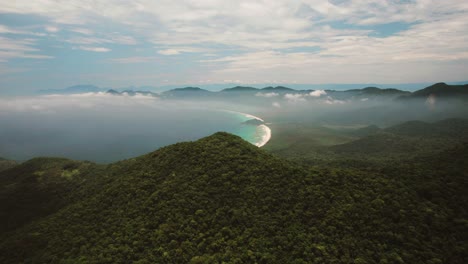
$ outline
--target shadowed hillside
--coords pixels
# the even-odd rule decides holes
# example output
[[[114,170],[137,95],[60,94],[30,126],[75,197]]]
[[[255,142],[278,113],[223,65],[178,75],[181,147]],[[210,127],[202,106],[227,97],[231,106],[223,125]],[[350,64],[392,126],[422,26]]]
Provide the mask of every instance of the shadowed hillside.
[[[67,190],[67,205],[25,220],[29,224],[2,235],[0,263],[32,262],[41,263],[221,263],[380,263],[464,263],[467,256],[466,196],[465,167],[454,166],[468,157],[466,146],[432,157],[440,161],[434,170],[433,163],[415,162],[401,170],[386,171],[384,167],[373,171],[350,169],[317,168],[305,169],[275,157],[235,136],[225,133],[218,133],[194,142],[174,144],[143,156],[100,167],[95,165],[55,159],[36,159],[0,174],[0,179],[9,183],[2,186],[22,185],[22,179],[30,179],[29,192],[40,192],[41,181],[33,175],[49,182],[56,178],[57,190]],[[12,218],[22,214],[21,203],[12,203],[7,211]],[[51,203],[63,198],[52,197],[44,201]],[[46,193],[54,193],[53,185],[45,184],[51,188]],[[9,195],[22,196],[12,189]]]

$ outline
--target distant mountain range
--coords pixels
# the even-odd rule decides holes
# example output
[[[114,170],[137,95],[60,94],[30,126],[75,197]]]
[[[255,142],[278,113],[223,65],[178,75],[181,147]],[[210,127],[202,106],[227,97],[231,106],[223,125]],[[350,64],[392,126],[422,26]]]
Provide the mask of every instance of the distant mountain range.
[[[465,96],[468,96],[468,84],[458,85],[449,85],[445,83],[437,83],[435,84],[420,90],[414,92],[409,95],[409,97],[413,98],[418,97],[429,97],[427,96],[433,95],[439,97]]]
[[[345,100],[355,98],[361,99],[379,97],[404,99],[425,98],[431,95],[438,97],[468,97],[468,84],[460,85],[451,85],[444,83],[437,83],[423,89],[412,92],[391,88],[366,87],[361,89],[352,89],[343,91],[331,90],[324,90],[324,93],[317,95],[310,94],[317,90],[310,89],[302,90],[297,90],[283,86],[258,88],[246,86],[238,86],[230,88],[226,88],[217,92],[211,91],[197,87],[191,87],[177,88],[159,93],[152,92],[147,90],[120,90],[100,88],[93,85],[78,85],[62,89],[41,90],[40,94],[73,94],[86,93],[105,92],[111,94],[133,96],[138,94],[143,95],[167,98],[178,98],[223,97],[223,98],[244,96],[273,97],[286,94],[300,94],[318,97],[325,94],[339,100]]]

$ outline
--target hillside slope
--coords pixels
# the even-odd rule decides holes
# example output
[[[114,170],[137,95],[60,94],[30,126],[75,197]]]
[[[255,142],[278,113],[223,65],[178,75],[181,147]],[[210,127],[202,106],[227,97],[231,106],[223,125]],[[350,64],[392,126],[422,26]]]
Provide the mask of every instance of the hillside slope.
[[[353,153],[363,155],[381,155],[391,157],[397,155],[405,157],[408,156],[415,156],[434,152],[438,152],[464,142],[468,142],[468,120],[452,118],[430,123],[419,121],[409,121],[385,129],[345,144],[333,146],[331,149],[336,153],[347,154]]]
[[[343,169],[302,169],[289,162],[273,156],[235,136],[225,133],[218,133],[194,142],[174,144],[143,156],[108,165],[103,171],[97,168],[88,173],[96,179],[100,179],[78,189],[81,198],[54,212],[0,237],[0,263],[34,262],[38,263],[298,263],[465,263],[468,250],[466,237],[468,216],[463,203],[467,201],[464,180],[467,172],[457,164],[467,156],[467,146],[449,154],[435,171],[422,162],[414,164],[400,174]],[[455,164],[459,169],[446,174],[444,168]],[[424,189],[416,188],[424,180]],[[441,185],[442,178],[447,184]]]
[[[447,96],[467,96],[468,94],[468,84],[460,85],[450,85],[443,83],[437,83],[435,84],[420,90],[416,91],[412,94],[412,97],[425,97],[430,95],[434,95],[442,97]]]
[[[15,161],[10,160],[6,159],[0,157],[0,171],[2,171],[13,167],[17,165],[17,162]]]
[[[0,234],[11,231],[35,220],[55,212],[74,201],[82,198],[82,189],[85,189],[84,193],[90,193],[92,185],[96,186],[95,180],[102,180],[93,177],[93,174],[99,172],[99,166],[89,162],[81,162],[60,158],[36,158],[6,170],[0,173]]]

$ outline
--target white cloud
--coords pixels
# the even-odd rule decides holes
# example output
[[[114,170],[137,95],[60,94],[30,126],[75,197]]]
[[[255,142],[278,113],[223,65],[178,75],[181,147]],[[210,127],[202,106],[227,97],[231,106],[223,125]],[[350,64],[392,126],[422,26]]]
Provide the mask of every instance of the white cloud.
[[[0,36],[0,62],[6,62],[11,59],[17,58],[34,59],[49,59],[53,58],[52,56],[37,54],[39,50],[35,47],[36,43],[36,39],[16,39],[8,38]]]
[[[135,45],[138,43],[137,42],[133,37],[120,35],[121,34],[106,34],[102,37],[79,36],[74,36],[66,40],[65,41],[69,43],[76,44],[88,45],[99,44],[108,44],[110,43],[126,45]],[[82,32],[86,32],[81,29],[77,29]],[[72,29],[72,31],[76,31],[76,29]],[[87,32],[90,33],[92,32]]]
[[[290,102],[303,102],[307,100],[307,97],[320,97],[327,94],[324,90],[316,90],[306,94],[299,93],[291,94],[286,94],[285,93],[284,98]],[[327,100],[333,101],[333,99],[331,97],[327,97]]]
[[[48,20],[46,25],[52,25],[61,31],[71,31],[83,35],[70,37],[67,41],[75,45],[98,46],[113,43],[124,45],[137,45],[140,41],[157,47],[161,55],[175,55],[187,52],[205,52],[209,54],[230,54],[210,60],[198,61],[205,72],[205,77],[213,80],[234,79],[252,80],[277,78],[283,80],[296,80],[300,83],[337,82],[398,82],[431,81],[426,78],[443,79],[465,79],[468,65],[468,51],[465,46],[468,33],[468,2],[459,0],[363,1],[287,0],[253,2],[246,0],[233,1],[211,0],[162,0],[114,1],[108,0],[86,1],[37,1],[17,0],[0,2],[0,13],[14,13],[40,16]],[[408,24],[409,28],[391,36],[377,36],[371,26],[392,22]],[[109,33],[108,28],[130,32],[135,35],[127,36],[118,32]],[[341,24],[351,28],[334,28],[330,25]],[[313,53],[299,50],[314,47]]]
[[[272,106],[277,108],[281,108],[281,104],[277,102],[273,102],[272,105]]]
[[[138,43],[133,37],[129,36],[122,35],[118,34],[112,34],[108,36],[107,37],[111,39],[111,43],[115,43],[123,45],[135,45]]]
[[[111,49],[103,47],[99,47],[83,46],[78,46],[80,47],[75,47],[76,49],[85,50],[83,51],[100,52],[107,52],[111,51]]]
[[[3,25],[0,24],[0,34],[9,34],[26,35],[38,36],[39,37],[46,36],[46,34],[38,32],[34,32],[20,28],[14,28]]]
[[[298,102],[304,102],[307,100],[305,99],[303,94],[288,94],[290,93],[286,94],[285,93],[284,97],[287,101],[295,103]]]
[[[175,46],[175,47],[168,49],[159,50],[158,53],[164,55],[177,55],[183,53],[202,53],[210,51],[211,49],[196,47],[179,46]]]
[[[159,50],[158,53],[164,55],[177,55],[181,53],[177,50],[173,49],[167,49],[165,50]]]
[[[311,92],[310,91],[309,96],[315,97],[319,97],[323,95],[326,95],[327,94],[326,91],[322,90],[316,90]]]
[[[54,26],[46,26],[45,29],[47,32],[54,33],[59,32],[60,30],[58,27]]]
[[[346,102],[347,101],[339,100],[335,99],[329,96],[328,96],[326,100],[324,101],[326,105],[327,104],[333,105],[336,104],[345,104]]]
[[[146,57],[140,56],[136,56],[134,57],[130,57],[116,58],[109,60],[109,62],[114,63],[128,64],[139,63],[144,63],[154,61],[158,58],[154,57],[150,57],[152,56]]]
[[[66,95],[49,95],[33,97],[25,97],[17,98],[14,100],[0,99],[0,114],[4,113],[5,114],[13,112],[31,112],[54,113],[60,113],[64,110],[83,109],[105,109],[110,106],[118,107],[123,106],[129,106],[129,107],[141,105],[152,107],[159,107],[154,103],[160,99],[158,98],[141,94],[134,96],[117,96],[110,94],[101,92],[97,93],[90,93]]]
[[[268,93],[263,93],[259,92],[255,94],[255,96],[260,97],[270,98],[279,96],[279,94],[277,93],[272,92]]]
[[[76,27],[77,28],[73,28],[69,29],[70,31],[78,33],[85,35],[92,35],[95,33],[91,30],[86,28]]]

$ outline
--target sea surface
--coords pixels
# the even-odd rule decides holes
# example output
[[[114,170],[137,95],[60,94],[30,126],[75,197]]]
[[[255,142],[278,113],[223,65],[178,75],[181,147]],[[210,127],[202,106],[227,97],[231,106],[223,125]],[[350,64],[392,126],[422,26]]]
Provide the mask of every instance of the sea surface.
[[[229,111],[197,108],[157,109],[120,107],[114,107],[110,109],[87,109],[55,111],[37,111],[15,112],[0,116],[0,157],[21,161],[40,156],[59,157],[81,160],[87,160],[100,163],[107,163],[138,156],[155,150],[161,147],[179,142],[196,140],[219,131],[225,131],[239,136],[250,143],[256,144],[263,139],[257,126],[242,124],[253,117],[245,114]]]

